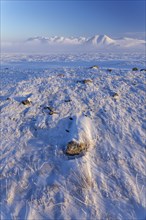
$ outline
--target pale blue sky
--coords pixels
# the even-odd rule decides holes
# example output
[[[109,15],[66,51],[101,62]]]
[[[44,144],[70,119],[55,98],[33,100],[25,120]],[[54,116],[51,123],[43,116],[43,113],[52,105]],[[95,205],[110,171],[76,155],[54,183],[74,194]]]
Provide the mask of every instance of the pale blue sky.
[[[30,1],[20,0],[15,1],[1,0],[1,39],[5,41],[10,40],[16,40],[25,39],[29,37],[38,36],[52,36],[56,35],[61,36],[91,36],[97,34],[106,34],[110,36],[117,36],[124,35],[125,33],[138,36],[142,36],[145,30],[145,0],[104,0],[100,1],[98,0],[94,1],[90,0],[78,1],[79,0],[69,1],[52,1],[34,0]]]

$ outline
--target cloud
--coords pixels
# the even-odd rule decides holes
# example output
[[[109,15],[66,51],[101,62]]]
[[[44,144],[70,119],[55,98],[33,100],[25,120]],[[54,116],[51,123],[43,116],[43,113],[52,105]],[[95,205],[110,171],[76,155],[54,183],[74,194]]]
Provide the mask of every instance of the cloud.
[[[135,38],[145,40],[146,36],[146,33],[144,32],[128,32],[124,33],[124,36],[131,37],[131,38]]]

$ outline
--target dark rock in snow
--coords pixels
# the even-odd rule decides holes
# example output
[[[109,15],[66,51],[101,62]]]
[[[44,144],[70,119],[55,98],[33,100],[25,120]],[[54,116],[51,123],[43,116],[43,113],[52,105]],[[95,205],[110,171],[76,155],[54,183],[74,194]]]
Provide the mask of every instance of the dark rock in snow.
[[[8,97],[6,100],[11,101],[11,98]]]
[[[58,112],[52,111],[51,112],[50,110],[49,115],[58,114]]]
[[[99,66],[95,65],[94,65],[89,68],[91,69],[99,69]]]
[[[139,68],[136,67],[132,68],[132,71],[138,71],[138,69]]]
[[[53,115],[54,113],[55,112],[51,111],[50,110],[49,115]]]
[[[89,84],[93,82],[91,79],[83,79],[85,80],[80,80],[76,82],[78,83]]]
[[[67,99],[69,100],[65,100],[65,102],[71,102],[71,99]]]
[[[56,76],[60,77],[64,77],[66,75],[62,74],[59,74]]]
[[[108,72],[112,72],[112,69],[107,69]]]
[[[55,110],[51,107],[48,106],[44,107],[44,109],[48,109],[49,111],[53,111]]]
[[[118,99],[119,97],[118,93],[114,93],[112,96],[114,99]]]
[[[145,71],[146,73],[146,69],[140,69],[140,71]]]
[[[22,102],[23,105],[30,105],[32,103],[30,99],[29,98],[23,101]]]
[[[84,82],[82,83],[86,84],[89,84],[93,82],[91,79],[86,79],[82,81]]]
[[[46,110],[49,110],[49,115],[57,114],[59,113],[55,112],[55,110],[51,107],[47,106],[43,108]]]

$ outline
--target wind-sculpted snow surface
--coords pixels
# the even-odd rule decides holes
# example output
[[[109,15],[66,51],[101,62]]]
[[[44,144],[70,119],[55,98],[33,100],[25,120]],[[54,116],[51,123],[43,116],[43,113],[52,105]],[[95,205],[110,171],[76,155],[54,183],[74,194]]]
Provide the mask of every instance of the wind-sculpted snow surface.
[[[28,61],[25,66],[9,64],[2,65],[1,70],[1,86],[2,90],[0,98],[1,102],[1,189],[1,219],[24,219],[33,220],[80,219],[91,220],[95,219],[99,220],[104,219],[120,220],[145,219],[146,215],[146,211],[145,196],[146,192],[145,185],[145,144],[146,122],[144,118],[145,112],[145,79],[146,73],[143,64],[143,58],[138,57],[139,64],[138,71],[133,71],[124,64],[122,69],[115,65],[115,68],[108,69],[99,65],[97,60],[94,64],[99,66],[99,68],[91,68],[91,63],[88,68],[84,66],[76,67],[50,67],[33,68]],[[87,151],[83,156],[71,158],[65,152],[67,143],[74,139],[77,141],[84,141],[88,140],[91,144]],[[129,57],[134,67],[137,67],[135,58]],[[36,66],[41,64],[36,61]]]

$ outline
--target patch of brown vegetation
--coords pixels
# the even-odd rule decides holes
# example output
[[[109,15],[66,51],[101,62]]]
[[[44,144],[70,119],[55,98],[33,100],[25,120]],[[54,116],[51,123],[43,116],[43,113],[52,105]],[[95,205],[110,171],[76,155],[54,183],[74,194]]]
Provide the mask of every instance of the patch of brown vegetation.
[[[85,143],[79,143],[75,141],[70,141],[67,145],[66,154],[71,155],[71,156],[78,155],[83,152],[83,151],[87,149],[87,147]]]

